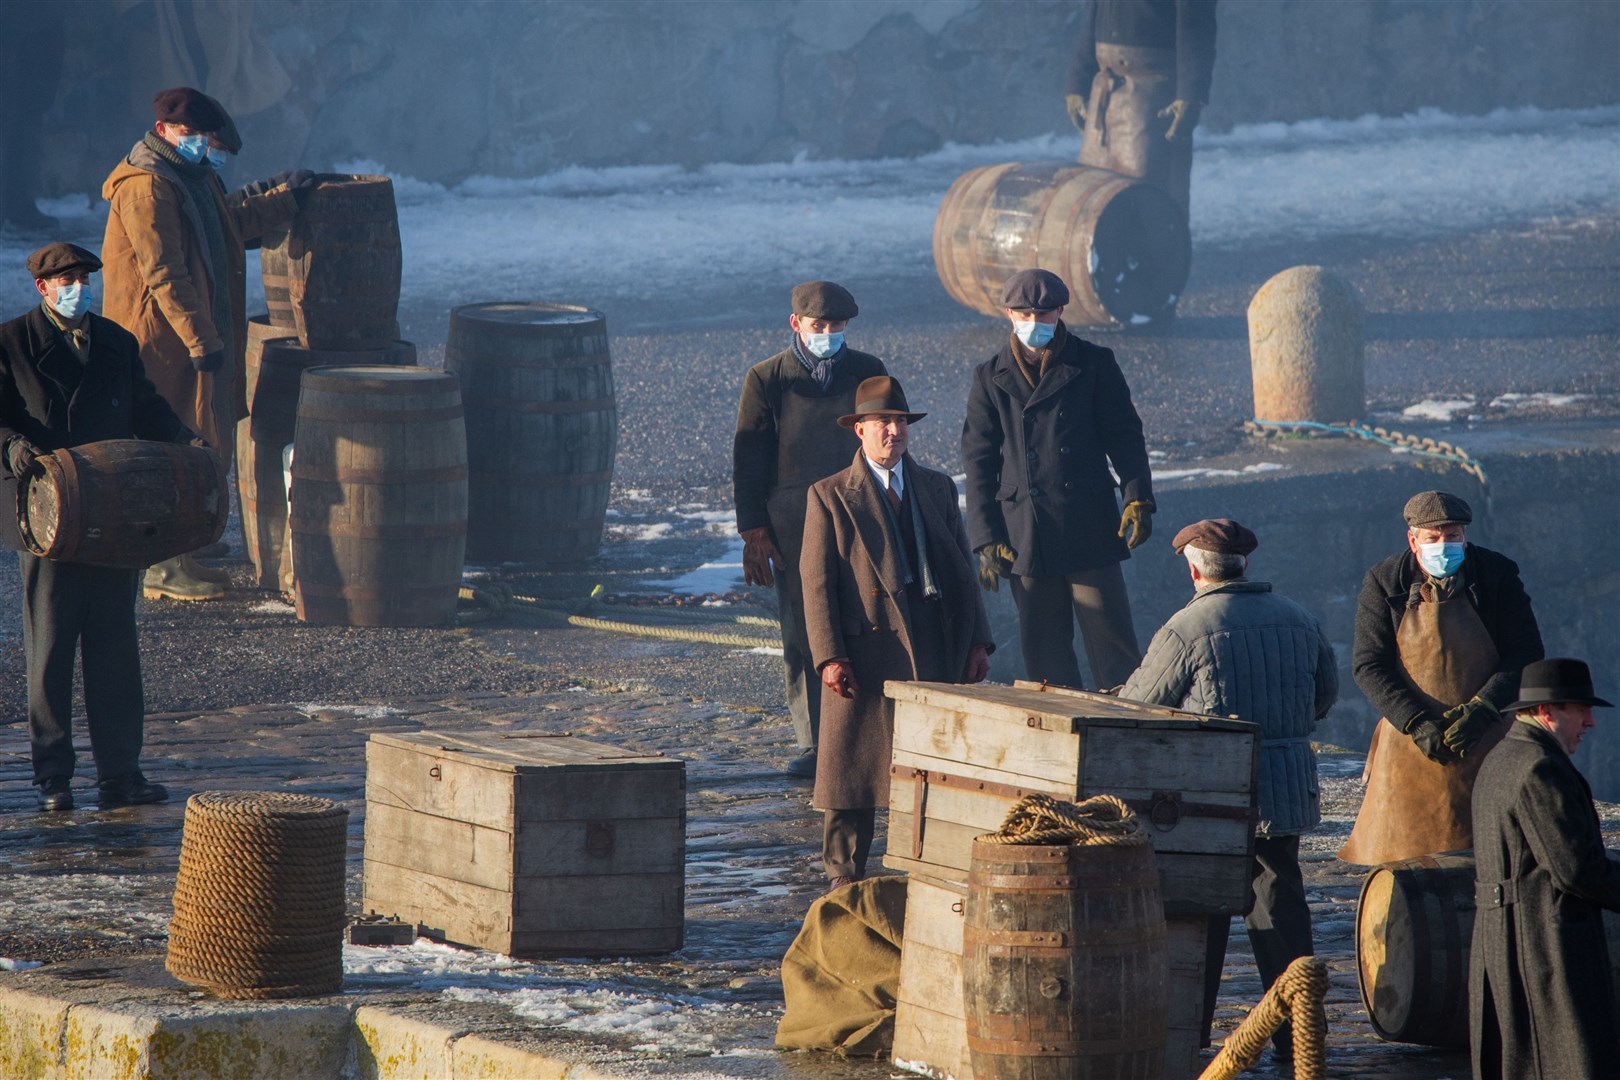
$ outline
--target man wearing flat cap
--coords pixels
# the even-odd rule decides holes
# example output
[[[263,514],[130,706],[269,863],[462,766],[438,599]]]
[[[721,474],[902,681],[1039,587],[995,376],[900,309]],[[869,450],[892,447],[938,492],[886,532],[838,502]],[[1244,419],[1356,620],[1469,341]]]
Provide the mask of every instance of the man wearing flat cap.
[[[1378,563],[1366,573],[1358,603],[1353,651],[1353,677],[1380,716],[1366,757],[1363,800],[1352,834],[1337,856],[1346,862],[1369,865],[1473,847],[1470,802],[1480,764],[1509,728],[1500,711],[1517,695],[1520,669],[1544,655],[1539,628],[1516,564],[1511,559],[1465,540],[1473,512],[1463,499],[1447,491],[1425,491],[1412,496],[1404,507],[1407,549]]]
[[[832,889],[862,878],[875,828],[875,808],[888,805],[894,705],[883,693],[885,679],[975,683],[988,676],[988,656],[994,647],[962,526],[955,484],[951,477],[919,465],[907,452],[909,427],[927,414],[911,411],[899,381],[882,375],[861,381],[852,410],[836,423],[853,431],[860,443],[848,467],[810,487],[800,561],[807,631],[813,663],[823,685],[819,754],[813,805],[824,812],[823,861]]]
[[[22,542],[16,511],[20,485],[42,468],[36,460],[57,450],[105,440],[139,438],[182,443],[196,440],[145,375],[137,341],[117,323],[91,313],[91,276],[102,267],[94,252],[60,241],[35,250],[27,264],[42,302],[25,314],[0,325],[0,497],[0,537],[19,553],[33,774],[42,811],[72,809],[71,781],[76,765],[71,731],[75,657],[82,656],[83,698],[102,807],[162,801],[167,791],[145,779],[139,766],[144,709],[135,614],[136,571],[52,560],[33,555]]]
[[[1471,1043],[1475,1080],[1554,1080],[1620,1076],[1620,1038],[1608,940],[1602,913],[1620,911],[1620,861],[1606,851],[1590,788],[1571,758],[1586,731],[1594,726],[1593,707],[1613,707],[1596,693],[1587,663],[1559,657],[1530,663],[1523,669],[1518,699],[1502,708],[1515,719],[1480,769],[1473,798],[1476,888],[1469,988]]]
[[[1251,530],[1230,519],[1207,519],[1185,527],[1175,536],[1172,547],[1187,560],[1195,596],[1154,635],[1142,664],[1118,691],[1121,698],[1250,721],[1260,726],[1259,813],[1253,859],[1254,904],[1245,921],[1264,988],[1269,988],[1295,958],[1313,954],[1311,924],[1298,857],[1300,835],[1320,824],[1317,766],[1309,735],[1338,697],[1336,656],[1315,618],[1298,604],[1273,591],[1271,584],[1247,578],[1248,557],[1259,544]],[[1213,1009],[1230,922],[1225,916],[1211,919],[1205,1021]],[[1292,1057],[1291,1032],[1286,1023],[1273,1038],[1279,1059]]]
[[[261,193],[228,195],[215,172],[240,141],[230,117],[218,102],[193,88],[179,87],[158,92],[154,100],[155,123],[105,180],[102,194],[111,204],[103,246],[107,295],[104,314],[136,335],[149,376],[174,409],[228,464],[233,460],[235,422],[245,414],[237,383],[244,375],[246,341],[245,244],[287,221],[297,210],[299,193],[314,184],[314,174],[304,170],[266,182]],[[229,576],[183,554],[149,569],[143,586],[148,599],[207,600],[222,596]]]
[[[962,437],[969,539],[978,557],[983,588],[997,592],[1000,578],[1009,578],[1019,620],[1020,641],[1027,678],[1075,688],[1084,687],[1072,641],[1078,619],[1092,675],[1100,687],[1118,686],[1141,660],[1120,563],[1151,534],[1154,500],[1142,425],[1113,352],[1072,335],[1060,318],[1070,292],[1058,276],[1039,269],[1016,272],[1005,283],[1001,300],[1012,331],[997,354],[974,370]]]
[[[792,289],[789,323],[794,335],[787,349],[753,366],[744,378],[734,439],[734,497],[737,528],[744,540],[744,578],[749,585],[775,586],[779,603],[786,696],[799,752],[786,771],[802,778],[815,777],[819,726],[820,685],[811,662],[798,569],[808,487],[848,466],[849,446],[836,430],[837,418],[854,410],[857,387],[867,378],[888,374],[880,358],[851,348],[845,342],[846,327],[859,311],[852,294],[831,281],[809,281]]]

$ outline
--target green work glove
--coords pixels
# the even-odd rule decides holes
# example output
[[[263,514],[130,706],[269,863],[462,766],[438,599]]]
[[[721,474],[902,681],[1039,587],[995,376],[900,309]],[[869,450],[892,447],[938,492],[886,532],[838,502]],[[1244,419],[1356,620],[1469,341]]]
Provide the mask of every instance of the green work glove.
[[[1449,710],[1443,716],[1448,723],[1443,736],[1446,747],[1462,759],[1467,759],[1484,736],[1500,718],[1499,710],[1477,696]]]
[[[1065,106],[1067,114],[1071,122],[1077,130],[1084,132],[1086,121],[1087,100],[1084,95],[1076,93],[1065,94]]]
[[[1446,744],[1445,730],[1427,716],[1422,716],[1405,729],[1405,733],[1412,738],[1417,747],[1431,760],[1439,764],[1446,765],[1456,764],[1456,757]]]
[[[1117,536],[1126,540],[1129,550],[1138,547],[1150,537],[1152,532],[1152,515],[1156,508],[1153,503],[1143,500],[1133,500],[1124,507]]]
[[[1198,122],[1202,107],[1200,103],[1178,98],[1157,114],[1160,119],[1170,119],[1171,123],[1165,135],[1166,141],[1177,141],[1191,138],[1193,130]]]
[[[1005,543],[991,543],[978,548],[979,564],[979,577],[981,586],[985,591],[999,592],[999,578],[1011,578],[1014,562],[1017,556],[1015,551]]]

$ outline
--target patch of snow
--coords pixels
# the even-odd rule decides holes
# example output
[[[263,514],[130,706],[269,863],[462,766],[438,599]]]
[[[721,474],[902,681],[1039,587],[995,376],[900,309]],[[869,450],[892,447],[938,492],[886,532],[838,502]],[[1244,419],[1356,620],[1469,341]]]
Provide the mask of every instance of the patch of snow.
[[[332,705],[316,703],[297,703],[290,706],[296,710],[312,717],[319,713],[334,713],[367,720],[377,720],[401,714],[400,710],[381,705]]]
[[[1201,478],[1227,478],[1271,472],[1286,469],[1287,465],[1276,462],[1257,462],[1238,469],[1210,468],[1154,469],[1152,475],[1155,482]]]
[[[39,961],[17,960],[5,957],[0,957],[0,970],[9,971],[27,971],[42,966],[43,962]]]
[[[763,655],[780,657],[784,655],[783,649],[779,647],[761,646],[743,650],[746,653],[752,655]]]
[[[272,614],[285,614],[296,615],[296,608],[292,605],[278,599],[268,599],[249,606],[248,610],[253,613]]]
[[[608,526],[606,532],[612,538],[639,541],[650,541],[664,539],[670,536],[675,529],[671,522],[656,522],[642,525],[619,524]]]
[[[1534,406],[1564,407],[1579,401],[1588,399],[1590,395],[1575,393],[1564,394],[1547,392],[1519,393],[1503,393],[1489,402],[1489,407],[1508,408]]]
[[[1444,422],[1451,422],[1458,413],[1465,413],[1476,406],[1472,398],[1464,399],[1428,399],[1401,409],[1401,416],[1416,419],[1428,419]]]

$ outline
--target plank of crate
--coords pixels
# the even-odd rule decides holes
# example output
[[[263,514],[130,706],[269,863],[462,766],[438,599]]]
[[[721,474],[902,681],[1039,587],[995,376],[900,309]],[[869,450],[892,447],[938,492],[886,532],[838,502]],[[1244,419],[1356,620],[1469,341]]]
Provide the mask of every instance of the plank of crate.
[[[608,744],[566,735],[557,735],[528,731],[469,733],[438,731],[375,733],[372,739],[388,745],[415,749],[428,754],[457,753],[491,768],[511,771],[535,765],[562,767],[610,762],[620,767],[668,767],[679,762],[660,753],[624,749]]]
[[[893,1064],[901,1069],[940,1080],[972,1080],[974,1075],[966,1042],[965,1019],[949,1016],[901,999],[897,1004],[893,1048],[891,1058]]]
[[[1059,733],[1008,722],[1004,719],[956,710],[943,710],[936,706],[900,701],[895,708],[893,745],[894,753],[912,753],[952,762],[971,762],[979,766],[1055,783],[1076,784],[1084,735]]]
[[[599,875],[562,877],[520,877],[515,881],[513,927],[515,934],[569,930],[622,929],[648,929],[680,926],[684,918],[684,875],[680,873],[647,873],[611,876]]]
[[[643,929],[582,930],[521,932],[514,935],[510,955],[522,957],[611,956],[650,955],[679,951],[684,942],[683,928],[679,926]]]
[[[428,936],[454,944],[475,947],[505,953],[510,951],[512,931],[512,902],[510,893],[366,859],[364,863],[363,908],[368,912],[397,916],[406,921],[424,924]]]
[[[965,885],[936,882],[922,875],[913,875],[908,878],[905,920],[905,947],[910,948],[914,944],[961,955],[963,944],[964,908],[966,893]]]
[[[1223,731],[1177,731],[1112,729],[1088,731],[1081,768],[1082,790],[1088,793],[1126,789],[1151,791],[1178,791],[1189,802],[1234,802],[1246,806],[1254,789],[1258,735],[1245,732]],[[1243,796],[1240,800],[1205,798],[1216,793],[1233,793]]]

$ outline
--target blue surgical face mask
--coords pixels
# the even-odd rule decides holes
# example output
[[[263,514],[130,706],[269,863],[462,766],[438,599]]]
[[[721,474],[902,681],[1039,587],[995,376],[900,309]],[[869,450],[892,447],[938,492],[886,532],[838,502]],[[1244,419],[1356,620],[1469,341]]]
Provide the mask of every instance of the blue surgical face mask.
[[[210,145],[206,151],[207,159],[211,167],[218,171],[222,170],[225,166],[228,160],[229,156],[228,152]]]
[[[1425,571],[1433,577],[1441,578],[1448,577],[1455,573],[1464,561],[1464,543],[1437,542],[1418,545],[1419,551],[1418,561]]]
[[[94,297],[86,284],[74,282],[59,287],[55,297],[49,304],[58,314],[67,319],[76,319],[88,309]]]
[[[180,136],[175,146],[176,151],[187,161],[194,164],[201,163],[207,155],[207,136],[200,134]]]
[[[1013,325],[1014,334],[1027,348],[1042,348],[1051,341],[1055,333],[1055,323],[1046,323],[1035,320],[1015,321]]]
[[[844,346],[845,335],[842,331],[834,333],[805,333],[801,335],[806,348],[817,357],[823,359],[833,356]]]

